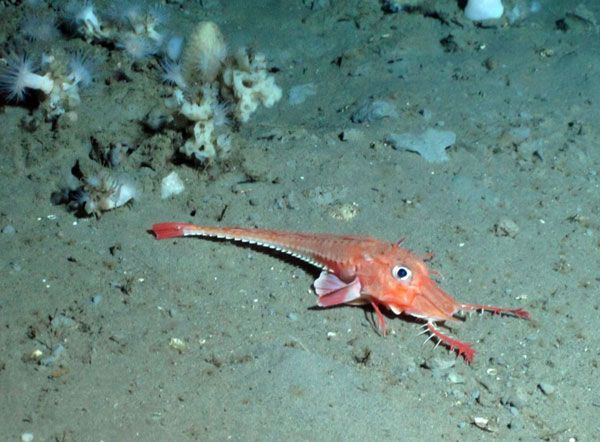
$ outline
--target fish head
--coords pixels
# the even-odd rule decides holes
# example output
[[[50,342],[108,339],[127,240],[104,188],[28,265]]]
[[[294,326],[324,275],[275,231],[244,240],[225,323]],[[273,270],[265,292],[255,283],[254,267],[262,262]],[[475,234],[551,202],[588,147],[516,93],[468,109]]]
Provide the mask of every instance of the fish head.
[[[372,292],[371,296],[397,314],[404,313],[419,318],[433,321],[454,320],[453,315],[458,311],[460,307],[455,298],[441,289],[432,277],[432,273],[423,259],[407,250],[394,245],[391,251],[379,257],[378,263],[379,271],[379,283],[376,291]]]

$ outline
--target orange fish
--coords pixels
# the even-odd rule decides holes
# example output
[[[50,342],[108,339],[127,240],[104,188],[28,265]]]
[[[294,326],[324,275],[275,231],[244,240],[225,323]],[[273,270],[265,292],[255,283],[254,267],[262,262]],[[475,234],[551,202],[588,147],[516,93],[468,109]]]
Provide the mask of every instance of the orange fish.
[[[519,308],[504,308],[487,305],[460,303],[440,288],[432,278],[425,261],[406,249],[400,247],[400,243],[389,243],[365,236],[301,233],[262,229],[199,226],[187,223],[168,222],[153,225],[152,230],[157,239],[191,236],[211,237],[253,244],[285,253],[316,266],[322,270],[314,285],[319,307],[330,307],[345,304],[357,305],[370,304],[376,313],[380,330],[385,334],[385,323],[380,308],[384,307],[397,315],[406,314],[425,321],[423,332],[463,357],[468,364],[473,361],[475,351],[469,343],[462,342],[444,334],[435,326],[436,322],[458,320],[453,316],[460,311],[487,311],[497,314],[508,314],[529,320],[529,312]]]

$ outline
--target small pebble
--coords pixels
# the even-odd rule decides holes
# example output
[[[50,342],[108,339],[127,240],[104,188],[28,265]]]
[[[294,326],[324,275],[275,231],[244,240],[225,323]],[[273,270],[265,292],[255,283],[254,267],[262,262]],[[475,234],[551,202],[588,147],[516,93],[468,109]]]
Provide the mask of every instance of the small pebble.
[[[413,152],[419,154],[424,160],[434,163],[445,162],[450,160],[445,150],[456,143],[456,135],[453,131],[439,130],[435,128],[427,128],[424,132],[414,133],[401,133],[403,134],[390,133],[384,138],[384,142],[396,150]]]
[[[185,343],[182,339],[174,337],[172,337],[169,342],[169,346],[180,353],[181,353],[186,350],[187,345]]]
[[[473,418],[473,424],[482,429],[486,429],[488,425],[489,421],[489,419],[484,417],[477,416]]]
[[[288,93],[288,100],[290,105],[294,106],[303,103],[307,97],[313,96],[317,93],[315,83],[306,83],[308,84],[296,85],[291,87]]]
[[[520,417],[516,416],[510,421],[509,425],[508,423],[508,428],[515,431],[519,431],[523,429],[523,423]]]
[[[351,119],[352,123],[368,123],[390,117],[398,117],[398,112],[395,106],[392,102],[384,100],[369,100],[360,107],[352,114]]]
[[[518,389],[508,397],[507,403],[511,406],[516,408],[519,409],[524,407],[527,401],[527,394],[522,389]]]
[[[506,362],[506,358],[503,356],[492,356],[492,357],[490,361],[491,363],[499,366],[500,367],[506,367],[508,364],[508,362]]]
[[[417,371],[417,365],[414,359],[408,356],[400,353],[395,360],[394,367],[390,373],[392,377],[400,381],[404,380]]]
[[[399,0],[383,0],[382,5],[382,10],[386,13],[397,13],[402,11],[404,7],[403,3]]]
[[[543,394],[547,396],[551,395],[555,392],[556,388],[555,386],[549,383],[545,382],[538,383],[538,387]]]
[[[531,132],[531,131],[528,127],[518,127],[514,128],[510,128],[509,133],[514,142],[518,143],[526,140],[530,136]]]
[[[451,371],[448,375],[448,381],[453,384],[461,384],[465,382],[464,378],[460,375],[455,372],[456,371]]]
[[[533,140],[527,140],[517,145],[517,151],[520,156],[525,159],[531,159],[535,158],[543,160],[545,152],[543,151],[547,150],[546,144],[547,142],[545,140],[535,139]]]
[[[22,268],[20,264],[15,262],[10,262],[10,267],[13,271],[18,272],[22,270]]]
[[[298,320],[298,315],[294,313],[291,312],[287,314],[287,318],[292,321],[294,321]]]
[[[39,362],[43,356],[43,352],[39,349],[34,349],[29,355],[28,359],[31,361],[35,362]]]
[[[172,118],[165,111],[162,106],[156,106],[147,113],[142,122],[146,129],[152,132],[160,132],[169,122]]]
[[[77,327],[77,322],[73,319],[67,316],[63,315],[58,315],[52,319],[50,323],[51,329],[56,332],[61,330],[73,328]]]
[[[325,9],[330,7],[330,0],[309,0],[303,3],[312,10],[320,10]]]
[[[31,442],[34,440],[34,436],[33,433],[28,432],[24,432],[21,436],[21,442]]]
[[[513,220],[506,218],[501,218],[493,227],[493,231],[496,236],[501,237],[506,237],[515,238],[519,232],[519,228],[517,224]]]
[[[432,111],[428,109],[421,109],[420,111],[419,109],[419,113],[426,121],[430,121],[432,119],[433,115]]]
[[[78,116],[77,112],[73,111],[69,111],[64,113],[64,116],[69,122],[74,123],[78,121]]]
[[[40,364],[43,366],[52,366],[60,357],[64,352],[65,350],[64,346],[61,344],[59,344],[54,347],[51,355],[44,358],[40,360]]]
[[[15,234],[16,232],[16,230],[14,226],[10,224],[6,224],[1,230],[1,233],[9,235]]]
[[[432,370],[446,370],[452,368],[456,363],[456,359],[447,359],[437,356],[433,356],[425,360],[424,364],[425,368]]]
[[[341,141],[358,141],[362,139],[363,137],[363,132],[355,128],[350,128],[348,129],[344,129],[340,136],[339,136]]]
[[[185,186],[183,182],[175,170],[170,173],[161,180],[161,199],[165,199],[181,194],[185,190]]]
[[[91,299],[91,304],[96,305],[97,305],[102,301],[103,297],[103,295],[99,294],[95,294]]]

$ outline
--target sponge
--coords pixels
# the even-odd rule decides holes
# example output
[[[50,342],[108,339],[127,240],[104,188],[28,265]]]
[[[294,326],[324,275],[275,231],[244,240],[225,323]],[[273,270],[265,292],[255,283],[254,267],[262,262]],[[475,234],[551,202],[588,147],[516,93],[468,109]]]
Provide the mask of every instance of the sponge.
[[[191,35],[185,49],[183,56],[184,69],[187,77],[202,83],[207,83],[212,82],[216,79],[220,72],[227,55],[227,48],[224,37],[217,24],[211,21],[201,21],[195,28]]]

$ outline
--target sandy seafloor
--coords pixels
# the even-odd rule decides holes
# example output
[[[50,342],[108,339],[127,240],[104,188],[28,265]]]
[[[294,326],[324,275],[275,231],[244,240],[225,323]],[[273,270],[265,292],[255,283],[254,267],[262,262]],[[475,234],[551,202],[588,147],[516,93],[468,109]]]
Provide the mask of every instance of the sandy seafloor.
[[[160,84],[158,62],[149,58],[134,70],[123,52],[93,45],[90,49],[102,59],[94,86],[82,92],[77,121],[51,128],[38,110],[7,103],[1,107],[0,246],[0,441],[16,441],[27,431],[38,441],[210,440],[596,440],[600,439],[599,339],[597,331],[600,301],[599,139],[600,3],[541,0],[541,11],[515,23],[478,27],[465,19],[456,2],[444,1],[412,13],[385,14],[376,0],[333,2],[312,9],[300,0],[180,2],[166,5],[172,11],[171,26],[185,33],[203,18],[217,21],[231,46],[250,45],[265,53],[285,96],[273,109],[261,109],[245,124],[235,129],[232,157],[206,170],[170,163],[177,136],[144,132],[139,121],[166,96],[168,87]],[[311,285],[318,272],[290,260],[225,243],[192,239],[156,241],[148,231],[152,223],[171,220],[320,232],[370,235],[391,241],[406,237],[403,245],[420,254],[435,253],[431,266],[444,276],[441,286],[462,301],[520,307],[531,311],[532,321],[478,314],[452,325],[451,335],[474,344],[478,355],[471,366],[419,335],[419,321],[387,315],[388,337],[378,334],[369,308],[316,309]],[[102,171],[88,156],[90,137],[135,147],[116,172],[132,175],[142,192],[133,204],[96,217],[78,218],[49,199],[77,159]],[[415,153],[395,150],[382,141],[391,133],[419,132],[429,128],[449,130],[457,134],[447,162],[429,163]],[[398,115],[359,124],[351,122],[352,113],[368,99],[382,99],[395,106]],[[2,2],[2,41],[11,40],[19,26],[23,7]],[[185,180],[186,192],[169,200],[160,199],[160,180],[173,169]],[[317,94],[292,107],[286,95],[292,86],[313,83]],[[59,343],[65,351],[49,365],[29,357],[37,349],[47,357]],[[51,44],[79,48],[91,46],[79,39],[60,39]],[[132,81],[110,81],[119,62]],[[175,337],[184,343],[180,352],[170,344]]]

